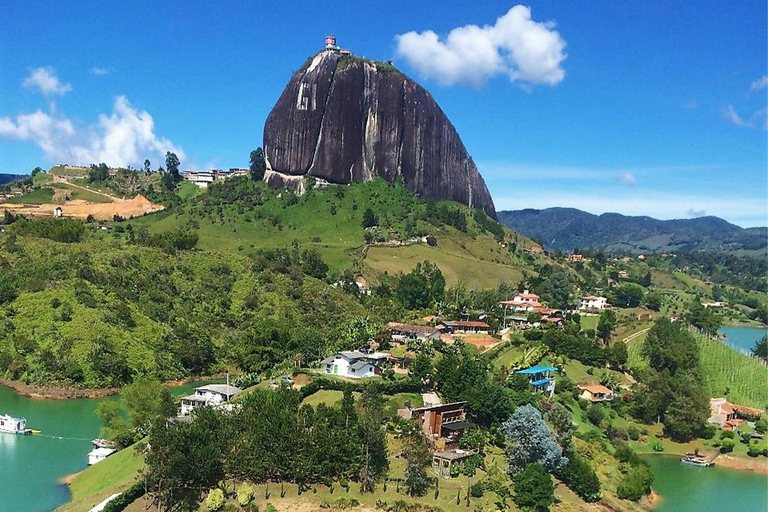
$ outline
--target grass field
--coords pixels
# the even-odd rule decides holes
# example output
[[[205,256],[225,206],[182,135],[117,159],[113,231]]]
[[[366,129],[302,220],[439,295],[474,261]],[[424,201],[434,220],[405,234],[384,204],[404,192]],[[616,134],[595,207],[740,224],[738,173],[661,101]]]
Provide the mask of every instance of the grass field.
[[[139,471],[144,465],[144,457],[137,453],[136,444],[111,456],[99,463],[84,470],[75,477],[69,485],[72,497],[70,502],[59,508],[56,512],[87,512],[94,506],[113,494],[123,491],[133,483]]]
[[[190,181],[185,180],[180,183],[178,194],[181,198],[186,201],[191,199],[203,193],[203,190]]]
[[[580,326],[582,331],[587,330],[596,330],[599,320],[599,316],[583,316],[583,314],[580,318]]]
[[[492,249],[496,244],[488,237],[480,243],[474,242],[468,237],[455,236],[443,238],[438,237],[438,244],[435,248],[422,243],[404,247],[370,247],[363,264],[378,273],[387,273],[391,275],[409,272],[417,263],[428,260],[437,264],[445,276],[447,285],[452,286],[459,282],[465,283],[469,289],[492,288],[501,282],[516,283],[523,279],[521,270],[508,264],[502,263],[504,255],[500,253],[495,253]]]
[[[8,199],[3,202],[17,204],[47,204],[52,202],[54,191],[49,188],[40,188],[26,194]]]

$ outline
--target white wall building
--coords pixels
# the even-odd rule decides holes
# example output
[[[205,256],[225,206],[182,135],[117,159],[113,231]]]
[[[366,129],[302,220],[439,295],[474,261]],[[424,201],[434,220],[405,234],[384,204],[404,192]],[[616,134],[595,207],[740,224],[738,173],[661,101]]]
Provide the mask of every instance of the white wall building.
[[[582,298],[579,307],[580,310],[601,310],[605,309],[610,306],[608,305],[607,298],[599,296],[587,296]]]
[[[340,352],[322,361],[321,366],[325,373],[351,378],[359,378],[372,377],[381,373],[381,370],[378,365],[387,359],[389,355],[385,353],[376,352],[372,353],[365,353],[357,351],[349,351],[345,352]]]
[[[242,391],[237,387],[224,384],[216,384],[199,387],[195,389],[195,393],[181,398],[181,416],[185,416],[192,412],[196,407],[204,405],[213,406],[219,406],[229,401],[233,397]]]

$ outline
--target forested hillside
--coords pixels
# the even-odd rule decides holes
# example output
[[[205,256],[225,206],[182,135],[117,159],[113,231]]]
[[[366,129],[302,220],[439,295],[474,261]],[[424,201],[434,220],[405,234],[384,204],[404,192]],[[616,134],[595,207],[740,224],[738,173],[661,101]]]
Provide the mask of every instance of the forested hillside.
[[[742,228],[715,217],[660,221],[649,217],[635,217],[612,213],[606,213],[599,216],[571,208],[551,208],[542,210],[498,211],[499,221],[522,234],[540,241],[549,250],[570,252],[577,249],[593,248],[597,250],[625,253],[692,251],[708,251],[764,255],[768,241],[768,232],[766,228]]]

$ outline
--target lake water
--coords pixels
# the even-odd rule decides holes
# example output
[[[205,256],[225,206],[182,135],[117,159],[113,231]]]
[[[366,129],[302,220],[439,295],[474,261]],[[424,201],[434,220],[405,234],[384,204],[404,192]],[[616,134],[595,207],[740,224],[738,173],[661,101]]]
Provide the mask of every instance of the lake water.
[[[724,326],[719,331],[726,336],[725,343],[741,351],[749,353],[756,342],[764,336],[768,334],[768,329],[766,328],[739,326]]]
[[[703,468],[682,464],[677,457],[662,455],[647,456],[655,475],[653,489],[661,495],[661,500],[654,509],[655,512],[688,512],[765,511],[768,507],[768,476],[744,471],[740,471],[717,467]]]
[[[113,400],[117,397],[97,399],[46,400],[25,398],[7,388],[0,386],[0,414],[27,418],[27,427],[42,430],[41,435],[23,436],[0,433],[0,512],[49,512],[70,499],[67,486],[59,483],[60,478],[85,469],[87,465],[87,454],[92,448],[89,440],[99,437],[100,421],[94,414],[97,404],[103,400]],[[197,383],[171,389],[176,397],[189,393]]]

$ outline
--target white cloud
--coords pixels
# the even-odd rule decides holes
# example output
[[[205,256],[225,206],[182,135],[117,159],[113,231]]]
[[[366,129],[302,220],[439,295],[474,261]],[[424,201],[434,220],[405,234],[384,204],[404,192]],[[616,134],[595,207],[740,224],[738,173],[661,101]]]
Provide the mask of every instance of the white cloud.
[[[7,117],[0,118],[0,139],[17,140],[35,143],[42,149],[46,158],[51,161],[85,165],[104,162],[112,166],[140,165],[146,157],[161,162],[167,150],[176,153],[179,158],[183,160],[185,155],[182,149],[172,144],[170,140],[158,137],[154,131],[154,122],[152,117],[147,111],[140,111],[133,107],[125,96],[118,96],[115,101],[111,115],[101,114],[98,123],[78,130],[70,120],[53,112],[46,113],[39,110],[31,114],[20,114],[14,119]]]
[[[102,76],[111,74],[114,71],[110,68],[109,68],[94,67],[90,69],[90,73],[97,76]]]
[[[724,108],[723,113],[725,118],[734,125],[742,127],[768,130],[768,108],[764,108],[757,110],[747,119],[742,117],[737,113],[732,105],[728,105]]]
[[[445,86],[459,83],[480,86],[488,79],[500,74],[506,74],[512,82],[518,81],[528,84],[540,84],[555,85],[563,80],[565,73],[560,64],[567,57],[564,51],[566,43],[554,29],[554,23],[532,21],[530,8],[522,5],[516,5],[505,14],[497,19],[495,24],[482,26],[468,25],[453,29],[443,41],[431,29],[420,33],[413,31],[396,36],[397,54],[402,57],[424,77],[433,78]]]
[[[66,83],[62,83],[56,75],[55,71],[51,66],[33,69],[30,74],[22,83],[23,87],[29,89],[38,89],[44,96],[55,95],[63,95],[72,90],[71,84]]]
[[[706,211],[702,209],[703,210],[695,210],[692,208],[687,210],[686,214],[691,217],[695,218],[702,217],[706,216]]]
[[[635,186],[637,183],[636,177],[632,173],[628,172],[619,172],[616,177],[618,182],[623,185],[631,186]]]
[[[768,76],[763,76],[757,80],[752,82],[750,89],[750,92],[757,91],[758,91],[764,88],[768,87]]]
[[[732,105],[727,105],[724,110],[723,114],[728,121],[737,126],[746,127],[750,126],[748,122],[745,120],[737,113]]]

